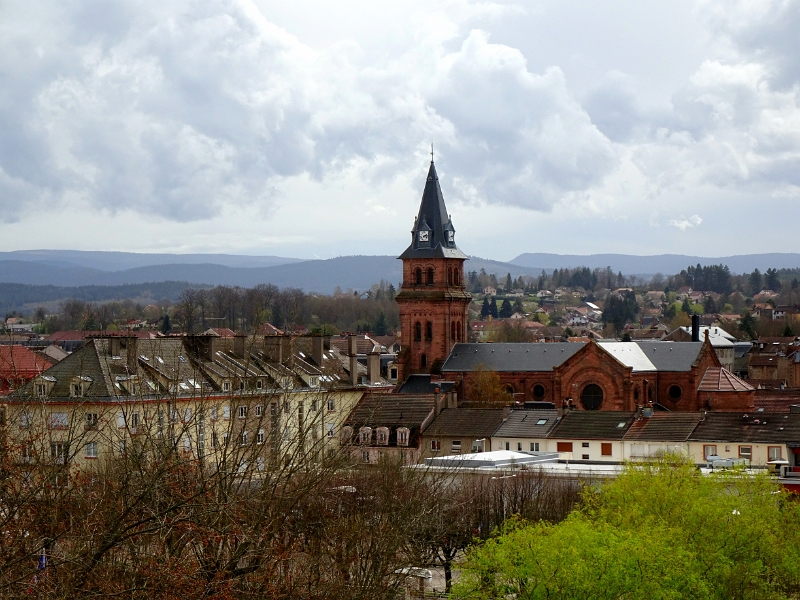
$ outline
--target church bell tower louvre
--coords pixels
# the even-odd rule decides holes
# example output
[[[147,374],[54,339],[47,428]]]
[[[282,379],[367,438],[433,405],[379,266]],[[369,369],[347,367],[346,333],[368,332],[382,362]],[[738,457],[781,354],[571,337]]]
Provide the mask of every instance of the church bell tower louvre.
[[[401,289],[396,298],[399,307],[401,330],[401,351],[398,359],[399,365],[398,381],[403,382],[409,375],[436,373],[456,343],[467,341],[468,312],[471,296],[466,290],[464,282],[464,262],[468,257],[455,245],[455,229],[447,212],[433,160],[431,160],[418,214],[413,225],[411,245],[397,258],[403,261],[403,279]]]

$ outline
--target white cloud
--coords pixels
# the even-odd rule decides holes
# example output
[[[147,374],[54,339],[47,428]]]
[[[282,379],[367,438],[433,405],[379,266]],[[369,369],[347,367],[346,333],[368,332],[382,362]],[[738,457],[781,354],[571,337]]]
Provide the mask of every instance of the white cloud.
[[[670,220],[668,225],[675,227],[681,231],[685,231],[689,229],[697,227],[702,224],[703,220],[702,218],[695,214],[687,218],[682,215],[677,219]]]

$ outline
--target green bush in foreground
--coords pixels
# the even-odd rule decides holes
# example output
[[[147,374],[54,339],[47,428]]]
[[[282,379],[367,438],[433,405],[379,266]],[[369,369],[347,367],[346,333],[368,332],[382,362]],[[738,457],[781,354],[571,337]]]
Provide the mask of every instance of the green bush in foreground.
[[[751,599],[796,598],[800,589],[800,511],[790,495],[782,492],[766,474],[754,476],[737,470],[703,477],[691,464],[670,455],[658,462],[629,464],[622,476],[598,490],[587,490],[583,506],[558,525],[511,520],[495,537],[469,550],[461,566],[462,574],[453,596],[460,598],[573,599],[662,599],[680,598]]]

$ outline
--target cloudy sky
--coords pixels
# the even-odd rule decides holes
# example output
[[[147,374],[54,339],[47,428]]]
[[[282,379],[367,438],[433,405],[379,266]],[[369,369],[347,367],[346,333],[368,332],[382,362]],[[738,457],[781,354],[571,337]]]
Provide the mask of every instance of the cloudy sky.
[[[800,0],[617,1],[473,2],[466,0],[223,1],[223,0],[0,2],[0,250],[55,248],[149,252],[216,252],[325,258],[345,254],[399,254],[408,242],[434,143],[437,167],[460,247],[469,254],[506,261],[523,252],[722,255],[800,250]]]

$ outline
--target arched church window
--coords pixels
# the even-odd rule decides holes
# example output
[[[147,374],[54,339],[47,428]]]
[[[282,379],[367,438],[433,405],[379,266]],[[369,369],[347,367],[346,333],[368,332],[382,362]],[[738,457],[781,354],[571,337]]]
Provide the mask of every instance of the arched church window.
[[[415,326],[415,341],[421,341],[422,333],[421,323],[416,321]]]
[[[426,368],[427,366],[427,356],[426,354],[422,354],[420,357],[420,367],[422,368]]]
[[[584,387],[581,393],[581,402],[586,410],[595,410],[599,409],[603,401],[604,394],[602,389],[599,385],[591,383]]]
[[[455,322],[451,322],[451,340],[456,340],[457,323]]]
[[[427,285],[433,285],[434,283],[434,269],[432,268],[428,268],[427,273]]]
[[[418,267],[415,271],[415,284],[420,285],[423,283],[423,274],[422,269]]]
[[[460,320],[457,324],[457,331],[456,329],[457,337],[457,341],[462,341],[462,329],[463,331],[462,323]]]
[[[433,336],[433,327],[432,322],[428,321],[427,323],[426,321],[426,340],[432,340]]]
[[[454,282],[454,278],[453,271],[452,267],[448,267],[448,284],[453,286]]]

